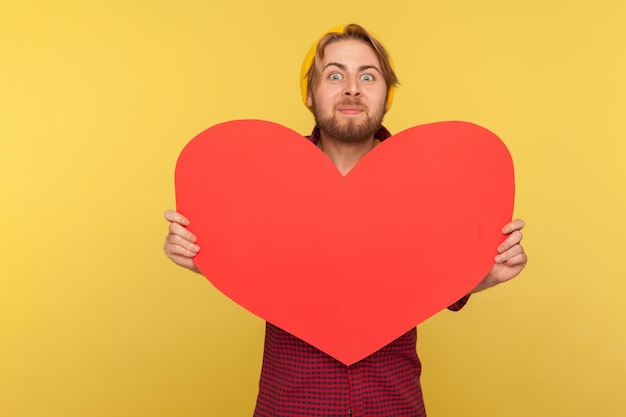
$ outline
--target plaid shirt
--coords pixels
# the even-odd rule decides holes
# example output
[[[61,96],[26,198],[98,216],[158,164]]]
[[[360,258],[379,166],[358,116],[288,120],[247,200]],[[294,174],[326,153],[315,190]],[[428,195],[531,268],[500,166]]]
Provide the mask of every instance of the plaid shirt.
[[[421,364],[416,352],[417,330],[414,328],[380,350],[352,365],[347,366],[298,338],[267,322],[264,354],[259,391],[254,417],[337,417],[341,416],[368,417],[426,417],[420,384]],[[382,126],[374,137],[382,141],[392,135]],[[463,307],[469,295],[448,308],[455,311]],[[319,131],[316,127],[309,139],[315,143],[319,138]]]

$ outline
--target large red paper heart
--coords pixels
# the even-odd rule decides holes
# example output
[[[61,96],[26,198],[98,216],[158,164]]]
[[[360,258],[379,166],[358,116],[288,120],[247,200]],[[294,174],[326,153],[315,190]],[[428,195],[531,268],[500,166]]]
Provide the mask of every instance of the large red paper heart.
[[[298,133],[274,123],[254,120],[239,120],[216,125],[199,134],[183,150],[176,165],[176,208],[190,219],[189,229],[197,235],[201,250],[194,260],[198,268],[218,289],[251,312],[302,339],[348,365],[370,355],[432,315],[466,295],[489,272],[497,246],[504,238],[500,230],[512,217],[514,193],[513,168],[509,152],[496,135],[476,125],[463,122],[443,122],[413,127],[390,138],[371,150],[344,178],[325,154]]]

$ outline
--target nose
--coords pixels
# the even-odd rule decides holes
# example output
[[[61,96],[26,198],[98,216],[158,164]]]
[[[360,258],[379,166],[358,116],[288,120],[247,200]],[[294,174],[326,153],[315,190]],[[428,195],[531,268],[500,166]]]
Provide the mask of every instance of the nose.
[[[355,77],[350,77],[346,79],[346,84],[344,88],[344,95],[347,96],[356,96],[360,95],[360,89],[357,78]]]

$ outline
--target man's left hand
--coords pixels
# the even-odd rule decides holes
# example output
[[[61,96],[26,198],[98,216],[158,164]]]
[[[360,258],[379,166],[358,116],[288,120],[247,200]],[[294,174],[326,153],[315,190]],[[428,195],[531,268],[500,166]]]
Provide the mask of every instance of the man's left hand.
[[[518,275],[525,267],[527,262],[527,256],[521,244],[523,236],[521,231],[525,225],[524,220],[518,219],[506,224],[502,230],[503,234],[508,234],[507,238],[498,246],[497,250],[499,254],[494,259],[495,262],[491,270],[488,274],[471,292],[474,293],[494,286],[512,279]]]

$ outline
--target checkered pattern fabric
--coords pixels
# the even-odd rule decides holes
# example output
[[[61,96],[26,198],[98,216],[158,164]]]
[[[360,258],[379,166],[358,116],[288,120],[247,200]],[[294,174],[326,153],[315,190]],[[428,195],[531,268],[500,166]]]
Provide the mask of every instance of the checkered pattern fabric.
[[[363,417],[426,417],[420,384],[421,364],[416,352],[417,332],[414,328],[380,350],[353,365],[347,366],[298,338],[267,322],[264,356],[256,408],[254,417],[336,417],[342,416]],[[468,296],[448,308],[457,311],[467,302]]]

